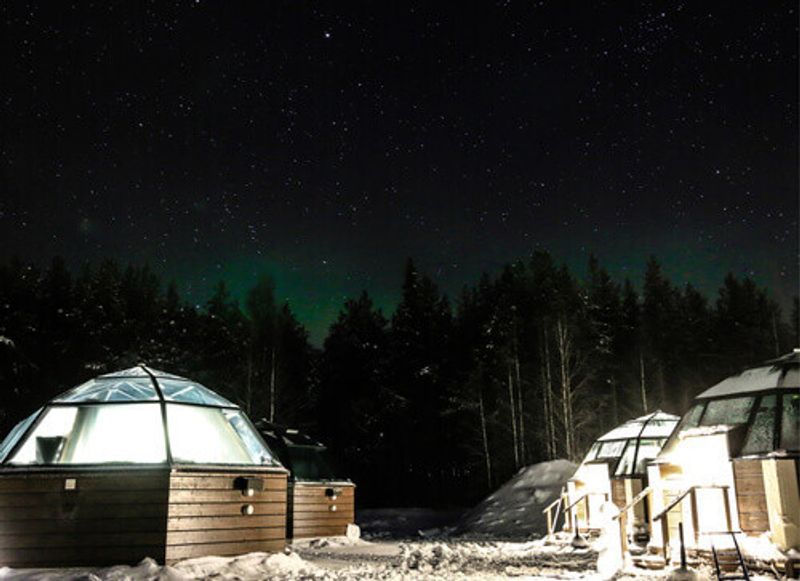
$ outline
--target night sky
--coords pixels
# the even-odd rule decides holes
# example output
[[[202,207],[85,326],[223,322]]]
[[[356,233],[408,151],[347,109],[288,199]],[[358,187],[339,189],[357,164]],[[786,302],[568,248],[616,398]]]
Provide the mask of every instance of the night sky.
[[[727,271],[752,276],[786,307],[798,288],[798,2],[350,2],[198,2],[2,2],[2,107],[0,197],[0,260],[14,255],[45,264],[57,254],[73,265],[106,257],[149,264],[194,302],[204,304],[214,283],[224,277],[240,296],[263,271],[274,275],[279,289],[318,343],[345,299],[365,288],[388,310],[399,298],[404,258],[411,256],[449,293],[512,260],[546,249],[581,273],[591,252],[616,276],[640,279],[648,255],[656,253],[675,283],[692,282],[713,297]]]

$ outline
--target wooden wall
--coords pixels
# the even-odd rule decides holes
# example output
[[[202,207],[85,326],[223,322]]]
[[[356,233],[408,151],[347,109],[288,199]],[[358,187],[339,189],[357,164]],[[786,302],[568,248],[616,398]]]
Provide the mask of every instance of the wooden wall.
[[[94,566],[137,563],[146,556],[167,564],[190,557],[209,555],[233,555],[256,551],[279,551],[285,547],[287,493],[285,472],[189,471],[174,469],[127,469],[9,472],[0,472],[0,565],[13,567]],[[242,475],[262,480],[264,489],[248,497],[236,486],[236,479]],[[242,507],[252,505],[252,514],[243,514]]]
[[[14,567],[45,567],[49,566],[135,564],[147,555],[163,563],[169,474],[166,469],[143,471],[139,470],[80,472],[10,472],[0,474],[0,565]]]
[[[290,516],[288,526],[288,532],[294,538],[302,538],[345,535],[348,524],[354,523],[355,517],[354,505],[355,493],[355,486],[351,484],[329,484],[301,483],[297,482],[290,486]],[[327,489],[333,489],[339,493],[335,499],[325,494]]]
[[[761,459],[747,460],[738,459],[733,461],[734,478],[736,491],[736,496],[740,527],[743,532],[750,533],[761,533],[769,530],[769,525],[767,505],[762,468],[762,463]]]
[[[170,563],[184,559],[207,555],[229,556],[258,551],[270,552],[282,550],[286,544],[287,476],[285,472],[243,474],[242,472],[174,471],[169,481],[169,507],[166,540],[166,562]],[[254,490],[253,496],[247,496],[236,484],[237,479],[245,476],[263,481],[263,491]],[[254,509],[251,515],[243,511],[249,505]]]

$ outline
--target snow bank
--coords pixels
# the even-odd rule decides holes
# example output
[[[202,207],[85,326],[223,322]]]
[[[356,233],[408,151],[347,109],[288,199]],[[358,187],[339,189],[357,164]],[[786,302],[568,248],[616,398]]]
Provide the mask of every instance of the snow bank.
[[[456,528],[455,535],[475,535],[509,539],[523,539],[547,534],[546,516],[541,512],[545,507],[557,498],[562,488],[578,467],[567,460],[555,460],[524,467],[512,478],[474,508],[466,513]]]
[[[273,554],[256,552],[236,557],[204,557],[182,561],[172,567],[160,565],[150,558],[145,559],[135,567],[122,565],[108,568],[87,570],[83,569],[16,570],[8,568],[0,568],[0,579],[17,581],[34,579],[38,581],[179,581],[194,579],[208,579],[252,581],[267,579],[278,581],[313,578],[324,578],[324,573],[317,566],[306,561],[296,554]]]

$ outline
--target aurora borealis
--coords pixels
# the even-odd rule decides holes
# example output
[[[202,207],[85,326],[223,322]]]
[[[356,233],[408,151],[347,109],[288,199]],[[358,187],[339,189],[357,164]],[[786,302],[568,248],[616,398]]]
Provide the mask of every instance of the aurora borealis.
[[[692,282],[712,297],[727,271],[751,276],[785,306],[798,291],[798,179],[797,4],[793,2],[721,3],[640,2],[633,10],[614,3],[496,2],[458,4],[315,2],[225,3],[201,1],[160,3],[3,3],[3,142],[0,151],[0,260],[15,256],[44,263],[59,254],[72,264],[107,257],[149,264],[201,305],[221,277],[240,295],[265,271],[275,276],[278,289],[318,343],[346,297],[367,289],[385,309],[391,309],[399,296],[404,258],[410,256],[450,294],[508,262],[545,249],[581,273],[591,252],[616,276],[639,280],[649,254],[656,254],[675,283]]]

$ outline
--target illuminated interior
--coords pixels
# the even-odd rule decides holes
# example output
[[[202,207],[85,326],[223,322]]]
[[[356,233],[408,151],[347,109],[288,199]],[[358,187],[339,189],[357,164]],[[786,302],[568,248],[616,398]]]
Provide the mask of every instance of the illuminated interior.
[[[0,462],[12,466],[40,466],[118,464],[172,464],[276,466],[280,464],[241,410],[234,404],[199,383],[140,366],[93,379],[57,397],[17,425],[0,445]]]

